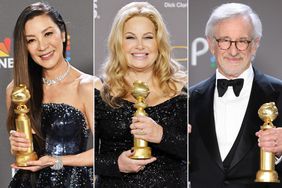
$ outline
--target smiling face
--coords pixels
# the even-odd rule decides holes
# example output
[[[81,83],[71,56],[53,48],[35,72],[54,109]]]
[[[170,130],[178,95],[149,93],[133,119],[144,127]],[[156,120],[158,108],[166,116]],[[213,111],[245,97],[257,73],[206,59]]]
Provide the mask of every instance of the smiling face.
[[[208,38],[208,40],[211,52],[217,59],[217,64],[219,72],[228,78],[232,79],[236,78],[246,70],[250,65],[252,58],[255,54],[259,43],[259,38],[252,38],[253,30],[252,25],[249,18],[241,16],[236,17],[230,18],[222,21],[216,24],[214,28],[214,38]],[[237,49],[233,42],[229,49],[225,50],[220,49],[215,39],[221,39],[234,41],[238,41],[247,40],[252,41],[246,50],[241,51]]]
[[[32,58],[35,62],[41,66],[46,69],[50,69],[57,65],[60,62],[64,62],[63,51],[63,43],[65,39],[65,33],[60,31],[59,27],[58,27],[48,15],[41,15],[33,18],[27,21],[25,25],[25,33],[26,43],[27,49]]]
[[[124,24],[122,44],[122,47],[129,69],[140,72],[143,71],[151,70],[158,56],[158,47],[156,37],[156,32],[155,27],[152,21],[145,17],[140,16],[136,16],[131,18]]]

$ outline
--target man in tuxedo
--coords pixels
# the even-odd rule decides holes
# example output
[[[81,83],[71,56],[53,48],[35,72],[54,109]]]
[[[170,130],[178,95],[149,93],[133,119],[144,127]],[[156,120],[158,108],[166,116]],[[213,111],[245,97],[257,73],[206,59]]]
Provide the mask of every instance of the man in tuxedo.
[[[262,104],[269,102],[275,102],[279,112],[282,112],[282,82],[257,70],[252,64],[262,35],[262,27],[260,19],[249,6],[238,3],[228,3],[220,6],[213,11],[206,25],[206,35],[209,45],[210,51],[215,57],[217,61],[217,67],[216,72],[213,76],[190,88],[189,111],[190,124],[192,125],[192,131],[189,138],[190,147],[189,158],[190,162],[189,167],[191,186],[193,188],[253,188],[282,187],[282,183],[255,183],[256,173],[259,169],[260,159],[260,147],[277,146],[278,138],[272,138],[270,132],[267,136],[259,130],[263,122],[258,115],[258,110]],[[278,162],[275,167],[282,181],[282,163]],[[273,123],[277,126],[282,126],[282,119],[278,116]],[[274,151],[272,147],[267,149]],[[278,158],[281,155],[276,152]],[[275,129],[271,131],[277,132]]]

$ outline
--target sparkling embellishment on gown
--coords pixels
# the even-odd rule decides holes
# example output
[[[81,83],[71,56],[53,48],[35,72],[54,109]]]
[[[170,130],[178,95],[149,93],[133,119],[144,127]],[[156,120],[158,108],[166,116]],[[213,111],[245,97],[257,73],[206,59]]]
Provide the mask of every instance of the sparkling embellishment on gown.
[[[115,109],[112,108],[103,101],[98,90],[95,90],[95,173],[96,177],[95,188],[106,187],[120,187],[125,188],[130,187],[137,188],[142,187],[146,188],[155,187],[170,187],[187,188],[187,95],[185,94],[174,97],[158,105],[146,108],[146,111],[150,117],[163,127],[163,137],[161,143],[157,144],[149,143],[149,145],[152,149],[152,155],[158,159],[154,162],[147,165],[143,170],[136,173],[121,173],[118,168],[117,159],[122,152],[130,149],[133,145],[133,139],[129,127],[131,123],[133,114],[136,110],[131,102],[123,100],[121,101],[122,107]]]
[[[87,128],[85,118],[82,112],[72,106],[65,104],[47,103],[42,105],[42,131],[46,138],[45,151],[45,155],[60,155],[58,156],[77,154],[86,151],[89,132]],[[14,177],[9,187],[16,188],[32,188],[30,187],[43,188],[84,188],[93,187],[93,171],[92,167],[74,167],[64,166],[63,170],[53,170],[48,167],[41,170],[35,173],[23,170],[19,170]]]

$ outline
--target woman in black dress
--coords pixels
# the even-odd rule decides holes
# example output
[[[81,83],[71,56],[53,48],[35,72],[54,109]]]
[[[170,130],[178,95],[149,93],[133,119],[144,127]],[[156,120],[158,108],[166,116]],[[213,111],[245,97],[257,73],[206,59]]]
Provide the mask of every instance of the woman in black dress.
[[[11,101],[11,94],[13,89],[21,84],[25,84],[31,93],[31,98],[27,105],[30,110],[29,116],[30,116],[34,140],[33,144],[36,152],[39,157],[38,161],[30,161],[27,167],[20,167],[12,164],[13,168],[19,169],[13,178],[9,186],[13,188],[50,187],[62,188],[77,187],[93,187],[93,149],[86,151],[87,141],[93,121],[93,77],[81,72],[70,65],[70,63],[65,59],[65,55],[67,43],[67,32],[65,24],[60,14],[52,7],[43,3],[34,3],[24,9],[17,21],[14,31],[14,72],[13,81],[7,86],[8,127],[10,134],[11,153],[15,155],[18,151],[26,151],[28,146],[32,145],[25,137],[23,133],[15,131],[15,117],[14,110],[15,106]]]
[[[180,70],[180,65],[171,59],[171,51],[168,33],[160,14],[151,4],[144,2],[133,2],[120,9],[115,18],[108,41],[109,53],[108,59],[105,65],[104,77],[95,83],[95,161],[96,187],[183,187],[187,187],[187,120],[187,98],[185,86],[186,82],[186,74]],[[135,111],[134,104],[135,100],[131,94],[133,82],[138,80],[147,83],[150,93],[145,101],[149,105],[145,110],[149,117],[142,116],[132,117]],[[133,145],[133,136],[148,141],[151,148],[153,157],[149,159],[137,160],[129,158],[135,153],[130,149]]]

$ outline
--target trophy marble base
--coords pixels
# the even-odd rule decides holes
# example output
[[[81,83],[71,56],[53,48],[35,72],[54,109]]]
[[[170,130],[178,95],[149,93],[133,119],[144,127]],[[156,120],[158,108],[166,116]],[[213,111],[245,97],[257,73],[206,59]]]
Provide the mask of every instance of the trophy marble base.
[[[16,157],[16,165],[19,166],[28,166],[27,163],[29,161],[37,160],[38,158],[37,154],[34,152],[26,154],[17,154]]]
[[[270,170],[272,171],[263,170],[259,170],[256,175],[256,179],[255,182],[265,182],[274,183],[278,183],[281,181],[278,179],[278,175],[276,171]]]
[[[149,147],[135,147],[131,148],[134,150],[134,155],[129,158],[133,159],[148,159],[152,157],[151,150],[151,148]]]

